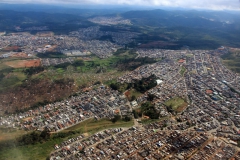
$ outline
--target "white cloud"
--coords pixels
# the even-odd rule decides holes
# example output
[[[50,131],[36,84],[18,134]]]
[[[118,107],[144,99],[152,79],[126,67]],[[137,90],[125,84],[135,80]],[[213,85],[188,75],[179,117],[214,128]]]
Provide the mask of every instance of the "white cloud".
[[[130,5],[147,6],[151,6],[158,7],[156,6],[175,7],[191,8],[200,9],[211,9],[218,10],[229,9],[240,10],[240,1],[238,0],[38,0],[36,3],[36,0],[1,0],[1,2],[8,3],[35,3],[56,4],[62,3],[75,4],[80,4],[78,5],[85,4],[101,4],[122,5]]]

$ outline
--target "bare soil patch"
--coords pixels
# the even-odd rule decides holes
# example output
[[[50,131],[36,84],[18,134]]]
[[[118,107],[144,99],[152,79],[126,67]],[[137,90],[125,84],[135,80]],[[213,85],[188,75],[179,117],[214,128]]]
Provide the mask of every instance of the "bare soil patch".
[[[14,57],[18,57],[27,58],[29,56],[25,53],[23,52],[19,52],[11,56]]]
[[[14,68],[20,68],[33,67],[37,67],[41,65],[41,61],[40,59],[36,59],[34,60],[22,60],[10,61],[6,62],[6,66],[7,65]]]
[[[18,46],[9,46],[5,48],[4,47],[3,51],[12,51],[19,50],[21,48]]]

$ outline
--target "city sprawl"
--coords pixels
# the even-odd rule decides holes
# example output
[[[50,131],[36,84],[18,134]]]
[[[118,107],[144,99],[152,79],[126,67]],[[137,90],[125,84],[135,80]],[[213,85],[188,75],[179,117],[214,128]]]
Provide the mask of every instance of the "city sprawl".
[[[93,118],[97,121],[102,118],[112,118],[117,114],[121,116],[131,115],[132,111],[148,100],[148,94],[154,95],[154,100],[151,102],[159,113],[158,121],[147,124],[141,124],[141,118],[134,119],[134,126],[130,128],[124,128],[107,129],[89,136],[83,134],[53,146],[53,151],[50,156],[51,160],[64,159],[144,159],[148,160],[153,159],[167,159],[178,160],[183,159],[200,160],[240,159],[240,150],[237,146],[237,142],[240,138],[240,75],[231,71],[222,64],[220,55],[227,54],[228,48],[224,47],[214,50],[189,50],[137,49],[137,58],[150,57],[148,58],[161,59],[156,63],[144,65],[119,77],[117,80],[120,84],[130,84],[154,74],[157,78],[157,86],[149,90],[133,101],[128,100],[125,94],[112,89],[106,85],[94,85],[89,87],[76,96],[72,96],[65,100],[49,104],[20,113],[0,117],[0,125],[6,127],[11,127],[29,131],[33,130],[37,130],[41,131],[46,129],[50,132],[55,133],[80,123],[88,119]],[[68,35],[54,35],[50,33],[44,33],[47,35],[33,35],[26,33],[18,33],[7,36],[0,36],[0,49],[10,45],[23,46],[22,51],[28,57],[32,57],[38,53],[47,52],[49,49],[54,48],[68,56],[67,58],[45,59],[41,59],[41,66],[49,66],[67,62],[73,63],[75,56],[83,56],[94,54],[101,58],[106,58],[111,56],[118,49],[131,42],[139,34],[131,32],[110,32],[100,31],[98,27],[91,27],[72,32]],[[166,104],[167,102],[176,97],[186,100],[186,105],[176,113],[170,112]],[[98,38],[110,35],[115,42],[95,40]],[[6,58],[18,53],[14,52],[10,52],[1,56]],[[102,17],[98,23],[102,23],[106,20]],[[122,21],[118,19],[121,23],[130,23],[127,21]],[[96,22],[94,18],[90,20]]]
[[[55,35],[51,32],[40,32],[36,35],[32,35],[27,32],[12,33],[12,34],[5,36],[0,36],[0,50],[10,45],[15,46],[21,46],[22,56],[26,58],[30,58],[38,53],[44,53],[53,50],[55,50],[64,54],[67,56],[82,56],[92,54],[94,54],[101,58],[106,58],[112,55],[116,50],[133,41],[133,38],[137,36],[139,33],[129,32],[120,32],[100,31],[99,27],[88,27],[90,28],[85,28],[70,32],[69,35]],[[19,52],[12,52],[2,54],[0,57],[3,58],[14,57],[14,55],[19,55]],[[111,36],[113,41],[113,42],[108,41],[96,40],[103,36]]]

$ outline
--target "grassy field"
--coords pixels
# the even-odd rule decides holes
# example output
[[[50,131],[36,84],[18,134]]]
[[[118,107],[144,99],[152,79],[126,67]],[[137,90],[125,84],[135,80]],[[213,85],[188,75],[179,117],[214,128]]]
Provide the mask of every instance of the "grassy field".
[[[179,97],[175,97],[165,102],[165,105],[169,107],[172,107],[173,110],[177,112],[180,112],[184,110],[187,106],[187,104],[184,99],[183,99]]]
[[[145,125],[148,124],[161,121],[163,119],[143,119],[138,123],[141,123]]]
[[[222,58],[222,63],[228,67],[226,68],[228,68],[233,71],[236,72],[240,73],[240,48],[239,50],[233,49],[228,52],[230,53],[224,55],[220,58]]]
[[[25,73],[19,72],[11,72],[13,73],[9,73],[7,76],[7,78],[4,78],[0,80],[0,90],[3,90],[14,87],[23,83],[21,82],[26,79],[26,75],[23,74]]]
[[[151,124],[149,123],[159,122],[163,120],[170,118],[168,117],[162,117],[158,119],[143,119],[139,122],[142,123],[144,125]]]
[[[72,78],[74,79],[77,86],[82,86],[80,85],[86,84],[93,83],[97,81],[108,84],[108,82],[110,82],[125,73],[125,71],[118,71],[114,65],[118,62],[120,58],[121,59],[125,56],[113,56],[109,58],[103,59],[98,58],[93,56],[90,60],[88,60],[84,61],[84,65],[82,66],[72,67],[74,66],[70,65],[65,68],[60,68],[50,67],[40,74],[36,75],[33,75],[34,78],[43,77],[45,77],[54,81],[55,80],[61,78]]]
[[[21,136],[27,133],[26,131],[16,129],[10,128],[0,128],[0,143],[1,141],[12,140]]]
[[[182,66],[180,72],[181,75],[183,76],[186,71],[186,68]]]
[[[0,159],[3,160],[28,160],[32,159],[37,160],[45,160],[52,150],[54,150],[53,146],[62,142],[64,139],[59,138],[57,139],[52,139],[44,143],[39,143],[34,145],[30,145],[20,146],[16,147],[6,148],[0,151]]]
[[[22,83],[22,81],[26,79],[27,76],[23,73],[23,69],[21,69],[13,68],[9,66],[8,67],[7,62],[15,63],[13,62],[18,61],[20,60],[16,58],[13,58],[9,59],[1,59],[0,62],[0,74],[4,75],[4,78],[1,78],[0,81],[0,90],[2,91],[9,88],[14,87]]]
[[[130,95],[133,96],[138,97],[142,95],[143,94],[134,89],[131,89],[130,91]]]
[[[1,60],[0,61],[0,70],[2,70],[8,68],[12,68],[7,65]]]
[[[0,160],[28,160],[32,159],[37,160],[45,160],[47,156],[49,156],[50,152],[54,150],[53,146],[56,144],[60,144],[63,141],[77,135],[72,135],[70,136],[65,138],[61,138],[51,139],[44,143],[38,143],[34,145],[28,145],[9,148],[7,148],[0,150]],[[134,123],[133,120],[128,122],[122,121],[121,120],[114,123],[107,119],[101,119],[97,121],[93,119],[89,119],[85,121],[67,129],[62,131],[62,132],[75,131],[80,131],[80,133],[87,133],[90,135],[102,130],[109,128],[127,127],[131,127]],[[6,134],[2,134],[3,137]]]
[[[126,122],[121,120],[114,123],[108,119],[101,119],[96,121],[95,119],[89,119],[79,124],[69,128],[63,131],[63,132],[74,131],[79,131],[83,133],[89,133],[91,134],[99,131],[102,130],[109,128],[127,127],[129,127],[133,126],[134,122],[132,121]]]

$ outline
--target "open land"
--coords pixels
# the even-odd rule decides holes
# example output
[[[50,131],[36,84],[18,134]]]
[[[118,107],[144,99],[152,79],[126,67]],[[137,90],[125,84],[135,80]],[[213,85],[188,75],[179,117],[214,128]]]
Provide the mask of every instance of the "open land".
[[[223,55],[222,58],[223,59],[222,62],[230,69],[235,72],[239,72],[238,73],[240,72],[240,68],[239,64],[240,60],[240,50],[236,48],[231,48],[230,51],[230,53],[226,55]]]
[[[178,112],[182,112],[187,106],[188,105],[183,99],[178,97],[175,97],[165,102],[165,105],[169,107],[172,107],[172,109]]]
[[[6,62],[6,66],[7,65],[14,68],[20,68],[33,67],[37,67],[41,65],[41,63],[40,59],[35,59],[37,60],[19,60]]]

